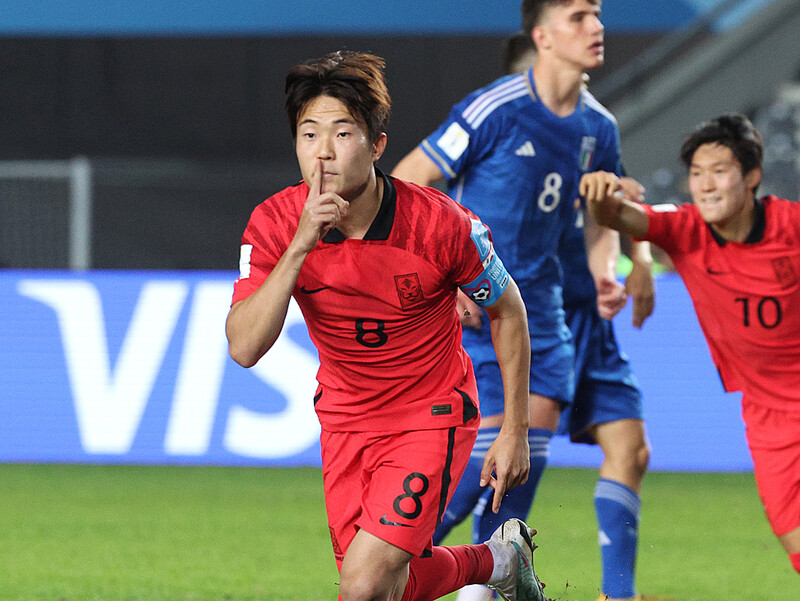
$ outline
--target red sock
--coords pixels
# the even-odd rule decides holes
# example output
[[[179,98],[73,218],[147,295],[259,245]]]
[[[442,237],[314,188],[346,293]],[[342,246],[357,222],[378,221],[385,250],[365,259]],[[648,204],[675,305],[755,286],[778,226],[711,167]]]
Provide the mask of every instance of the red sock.
[[[418,557],[411,560],[409,578],[402,601],[432,601],[457,590],[468,584],[485,584],[491,576],[495,564],[490,550],[485,544],[433,547],[433,556],[425,558]]]
[[[800,573],[800,552],[796,552],[794,553],[790,553],[789,556],[792,565],[797,572]]]

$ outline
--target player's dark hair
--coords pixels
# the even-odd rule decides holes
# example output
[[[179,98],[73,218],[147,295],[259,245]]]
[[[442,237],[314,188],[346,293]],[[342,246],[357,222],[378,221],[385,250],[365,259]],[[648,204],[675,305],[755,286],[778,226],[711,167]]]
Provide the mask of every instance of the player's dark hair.
[[[520,9],[522,20],[522,30],[530,36],[533,29],[540,24],[543,15],[547,9],[554,6],[571,4],[574,0],[522,0]],[[587,0],[594,5],[599,5],[602,0]]]
[[[748,118],[742,114],[728,113],[702,123],[685,139],[680,151],[680,158],[687,168],[690,167],[696,150],[704,144],[718,144],[728,147],[741,165],[743,174],[748,174],[752,169],[761,168],[763,159],[763,143],[759,132]]]
[[[504,40],[502,47],[502,66],[503,72],[505,75],[521,72],[531,65],[527,63],[528,54],[535,55],[536,51],[536,47],[529,33],[521,31]],[[522,61],[526,61],[523,65]]]
[[[375,141],[381,133],[385,132],[391,112],[391,100],[385,81],[384,73],[385,61],[381,58],[372,54],[349,51],[337,51],[316,59],[309,60],[292,68],[287,75],[285,83],[285,108],[290,124],[292,136],[296,138],[298,118],[309,102],[320,96],[328,96],[339,100],[344,104],[355,119],[365,125],[371,142]]]

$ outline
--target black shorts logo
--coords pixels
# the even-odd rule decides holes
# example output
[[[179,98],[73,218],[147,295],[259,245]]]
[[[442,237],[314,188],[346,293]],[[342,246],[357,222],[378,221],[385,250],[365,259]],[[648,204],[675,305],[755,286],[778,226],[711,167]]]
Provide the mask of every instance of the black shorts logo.
[[[388,519],[388,514],[384,514],[379,520],[381,524],[391,526],[412,527],[410,524],[406,524],[392,521]]]

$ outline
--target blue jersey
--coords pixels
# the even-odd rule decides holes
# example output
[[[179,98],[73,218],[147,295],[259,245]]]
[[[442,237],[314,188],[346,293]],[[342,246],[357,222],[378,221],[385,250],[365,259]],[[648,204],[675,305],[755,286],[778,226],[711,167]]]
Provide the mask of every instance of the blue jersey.
[[[619,172],[619,136],[615,118],[586,91],[582,92],[576,110],[566,118],[555,115],[539,100],[536,93],[532,70],[525,73],[504,77],[471,94],[454,106],[446,121],[421,143],[421,148],[438,166],[448,181],[448,193],[456,200],[477,214],[491,229],[496,249],[520,289],[528,307],[533,347],[545,348],[555,339],[569,339],[569,333],[564,323],[561,267],[558,256],[559,243],[565,231],[573,227],[579,182],[583,173],[600,169]]]

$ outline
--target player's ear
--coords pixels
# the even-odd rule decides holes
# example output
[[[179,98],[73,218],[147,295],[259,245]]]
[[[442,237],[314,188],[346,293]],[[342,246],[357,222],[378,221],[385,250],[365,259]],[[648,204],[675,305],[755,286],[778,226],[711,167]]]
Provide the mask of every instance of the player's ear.
[[[746,186],[748,190],[753,191],[760,185],[762,178],[762,170],[759,168],[752,168],[744,177],[744,181]]]
[[[385,150],[387,143],[387,135],[385,132],[381,132],[373,144],[373,162],[377,161],[381,157]]]
[[[540,50],[545,49],[550,48],[548,32],[543,26],[539,25],[533,28],[531,32],[531,37],[536,47],[537,51],[542,51]]]

